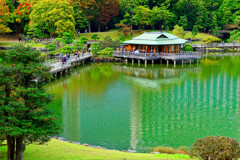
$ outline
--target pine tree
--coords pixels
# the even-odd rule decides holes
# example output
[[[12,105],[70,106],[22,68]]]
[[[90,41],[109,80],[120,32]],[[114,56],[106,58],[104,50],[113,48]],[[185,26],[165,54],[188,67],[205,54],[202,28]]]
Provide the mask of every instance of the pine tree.
[[[14,160],[14,153],[16,149],[16,160],[23,160],[23,153],[25,149],[25,145],[34,142],[41,144],[48,141],[51,137],[59,133],[59,127],[56,122],[56,117],[46,107],[48,103],[50,103],[53,97],[45,92],[43,88],[41,83],[36,83],[35,80],[40,79],[44,79],[46,80],[50,78],[49,69],[41,63],[40,54],[38,51],[34,50],[30,47],[26,47],[20,44],[13,47],[13,49],[8,51],[6,54],[10,61],[14,61],[15,65],[14,67],[6,68],[2,67],[0,77],[1,90],[0,113],[1,118],[0,123],[0,131],[5,135],[7,139],[8,149],[8,160]]]

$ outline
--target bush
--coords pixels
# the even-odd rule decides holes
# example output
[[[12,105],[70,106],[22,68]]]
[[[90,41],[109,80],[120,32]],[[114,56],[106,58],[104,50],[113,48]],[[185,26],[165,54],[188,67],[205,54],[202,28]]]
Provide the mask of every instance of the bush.
[[[98,34],[93,34],[91,38],[95,40],[95,41],[101,38],[98,37]]]
[[[205,160],[211,159],[212,160],[218,159],[221,160],[230,160],[234,158],[238,158],[240,154],[240,150],[239,143],[234,139],[228,138],[230,137],[214,136],[210,136],[208,137],[204,137],[206,138],[196,140],[191,150],[191,155],[203,158]]]
[[[62,38],[63,39],[63,43],[70,44],[73,42],[73,37],[71,33],[65,32],[64,31]]]
[[[186,43],[183,49],[185,51],[193,51],[192,45],[190,43]]]
[[[88,38],[84,36],[79,37],[78,39],[81,43],[86,44],[88,42]]]
[[[113,48],[108,47],[98,52],[98,55],[104,55],[111,56],[111,55],[113,52]]]
[[[173,34],[176,36],[181,37],[179,38],[183,38],[185,34],[184,31],[183,27],[181,26],[175,25],[173,30]]]

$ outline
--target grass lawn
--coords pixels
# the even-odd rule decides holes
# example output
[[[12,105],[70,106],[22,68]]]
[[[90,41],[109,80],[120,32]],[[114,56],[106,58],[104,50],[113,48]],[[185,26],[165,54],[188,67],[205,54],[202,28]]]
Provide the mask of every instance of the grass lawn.
[[[214,35],[209,34],[205,33],[198,33],[194,38],[195,39],[211,38],[216,38],[216,36]],[[193,36],[192,33],[193,32],[187,31],[185,33],[184,39],[193,38]]]
[[[32,145],[26,146],[26,150],[24,153],[24,159],[27,160],[58,160],[62,159],[67,160],[93,159],[106,159],[119,160],[125,158],[130,160],[137,160],[142,159],[155,160],[159,159],[163,160],[168,158],[169,159],[183,160],[184,159],[190,159],[188,155],[181,155],[177,154],[173,155],[165,154],[159,154],[137,153],[132,153],[116,151],[100,149],[78,145],[61,141],[54,139],[53,138],[50,142],[44,145]],[[6,159],[6,146],[2,147],[0,147],[0,159]]]
[[[0,47],[12,47],[10,46],[15,45],[19,43],[20,42],[12,42],[8,41],[10,42],[4,41],[0,41]],[[41,43],[36,43],[38,44],[34,43],[28,43],[25,45],[28,45],[34,48],[45,47],[45,45]],[[24,42],[23,44],[25,44]]]
[[[81,33],[80,36],[85,36],[89,39],[87,40],[94,40],[91,38],[93,34],[98,34],[98,35],[101,41],[102,40],[106,37],[109,36],[114,40],[114,39],[118,39],[119,37],[122,33],[119,31],[111,31],[107,32],[99,32],[85,33]],[[133,33],[133,37],[135,37],[141,35],[143,32],[134,30]],[[130,34],[129,32],[129,34],[126,39],[126,40],[130,40],[132,38]]]
[[[116,30],[117,31],[113,30],[115,31],[104,32],[100,32],[86,33],[81,33],[80,36],[86,36],[89,40],[93,40],[91,38],[93,34],[98,34],[98,35],[101,41],[102,40],[107,36],[109,36],[113,39],[118,39],[118,38],[121,34],[121,32]],[[199,33],[193,38],[198,39],[199,39],[211,37],[217,37],[215,36],[210,34],[204,33]],[[133,37],[139,36],[140,35],[144,32],[152,32],[150,31],[146,31],[148,30],[143,31],[139,31],[135,30],[133,32]],[[192,38],[193,37],[191,32],[190,31],[186,31],[185,34],[184,39]],[[130,40],[132,38],[129,33],[129,35],[126,38],[126,40]]]

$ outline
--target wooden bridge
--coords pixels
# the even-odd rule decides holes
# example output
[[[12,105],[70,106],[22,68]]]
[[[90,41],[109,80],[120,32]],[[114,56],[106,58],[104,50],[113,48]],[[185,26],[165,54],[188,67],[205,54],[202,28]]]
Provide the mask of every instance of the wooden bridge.
[[[80,55],[80,57],[71,56],[70,59],[67,60],[64,65],[62,63],[60,59],[59,57],[59,59],[55,59],[47,61],[44,63],[46,66],[50,66],[51,68],[50,73],[53,73],[56,77],[59,72],[62,75],[63,72],[68,73],[66,72],[71,71],[72,68],[74,63],[76,63],[78,66],[81,62],[82,63],[84,64],[86,60],[90,59],[93,56],[89,53],[84,53],[86,54]]]
[[[132,59],[132,63],[134,63],[134,60],[138,60],[139,65],[141,61],[141,60],[145,61],[145,65],[147,65],[147,61],[151,60],[153,65],[155,60],[160,60],[160,63],[162,63],[162,60],[165,60],[168,66],[169,60],[173,61],[175,67],[177,61],[182,61],[180,62],[184,63],[184,61],[189,61],[190,64],[193,60],[197,60],[198,63],[198,61],[202,56],[201,52],[189,52],[171,53],[162,53],[164,52],[156,53],[142,53],[136,54],[133,52],[121,51],[119,52],[115,52],[113,55],[114,57],[123,58],[128,62],[128,59]]]

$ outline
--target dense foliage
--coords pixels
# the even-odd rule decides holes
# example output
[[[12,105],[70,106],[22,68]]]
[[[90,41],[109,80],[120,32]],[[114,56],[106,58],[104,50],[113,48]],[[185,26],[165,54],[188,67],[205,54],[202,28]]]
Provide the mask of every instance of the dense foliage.
[[[239,143],[234,139],[228,138],[230,137],[214,136],[210,136],[208,137],[204,137],[206,138],[196,140],[194,144],[193,143],[193,147],[191,150],[191,154],[194,156],[200,157],[204,159],[205,160],[217,160],[215,159],[224,160],[230,160],[234,158],[239,158],[240,154],[240,150]]]
[[[186,51],[193,51],[192,45],[190,43],[186,43],[184,46],[183,50]]]
[[[41,62],[40,55],[38,51],[34,50],[30,47],[25,47],[22,45],[18,45],[13,47],[13,49],[8,51],[6,55],[9,59],[11,61],[15,63],[13,67],[6,67],[0,66],[0,118],[0,135],[5,137],[7,139],[8,151],[8,160],[14,160],[15,154],[16,151],[16,159],[21,160],[23,159],[23,153],[25,149],[25,145],[31,143],[36,142],[40,144],[48,141],[54,135],[59,133],[59,127],[56,123],[56,117],[46,108],[47,104],[51,102],[52,96],[46,93],[41,84],[34,81],[37,80],[44,79],[46,80],[52,77],[49,73],[49,68],[44,66]]]
[[[52,37],[59,36],[61,37],[64,32],[72,33],[73,38],[76,33],[75,28],[79,34],[79,32],[87,32],[104,30],[106,31],[116,27],[115,24],[120,24],[124,35],[132,29],[156,29],[160,30],[165,29],[173,29],[176,24],[177,24],[185,30],[192,31],[194,36],[197,32],[210,32],[216,34],[219,29],[239,30],[240,18],[240,0],[193,0],[189,1],[185,0],[161,0],[157,1],[147,0],[74,0],[19,0],[15,1],[9,0],[0,0],[0,33],[7,33],[12,31],[18,33],[36,32],[34,36],[36,37],[40,37],[46,34]],[[232,39],[239,39],[238,34],[233,34],[238,36],[237,38],[233,35]]]

